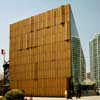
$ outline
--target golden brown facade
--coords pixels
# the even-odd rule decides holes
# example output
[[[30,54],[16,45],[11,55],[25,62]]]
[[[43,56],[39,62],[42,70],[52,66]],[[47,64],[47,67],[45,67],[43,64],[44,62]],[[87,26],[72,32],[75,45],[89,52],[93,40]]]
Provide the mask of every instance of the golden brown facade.
[[[50,10],[41,14],[34,16],[16,23],[10,25],[10,79],[10,85],[11,89],[16,88],[17,88],[21,89],[25,91],[26,96],[31,96],[29,95],[36,96],[64,96],[64,93],[67,88],[68,90],[69,84],[69,79],[71,76],[71,40],[70,21],[70,14],[71,12],[70,5],[66,5],[55,9]]]

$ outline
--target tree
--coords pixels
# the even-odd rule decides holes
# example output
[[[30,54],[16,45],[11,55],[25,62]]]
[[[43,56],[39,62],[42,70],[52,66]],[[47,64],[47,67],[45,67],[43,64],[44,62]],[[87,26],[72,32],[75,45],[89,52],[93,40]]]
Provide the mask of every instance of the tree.
[[[4,96],[3,100],[24,100],[24,96],[25,96],[23,91],[22,91],[18,89],[13,89],[9,91],[4,95]]]

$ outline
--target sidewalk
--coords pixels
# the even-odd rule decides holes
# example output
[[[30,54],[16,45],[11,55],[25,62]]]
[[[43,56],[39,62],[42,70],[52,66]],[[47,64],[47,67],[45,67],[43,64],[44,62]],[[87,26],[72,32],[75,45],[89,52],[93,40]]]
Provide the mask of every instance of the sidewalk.
[[[56,98],[44,97],[33,97],[32,100],[68,100],[65,98],[59,98],[61,97]],[[100,100],[100,96],[88,96],[84,97],[79,98],[81,99],[76,99],[76,97],[72,97],[74,98],[71,100]],[[28,98],[27,96],[27,100],[30,100],[29,96]]]

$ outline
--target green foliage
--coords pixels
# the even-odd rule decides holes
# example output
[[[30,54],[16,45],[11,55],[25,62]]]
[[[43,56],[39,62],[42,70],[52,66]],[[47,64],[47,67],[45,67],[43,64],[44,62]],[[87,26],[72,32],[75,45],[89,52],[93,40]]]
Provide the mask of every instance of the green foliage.
[[[17,89],[13,89],[9,91],[5,94],[5,95],[3,99],[4,100],[24,100],[24,96],[25,96],[23,92],[21,90]]]

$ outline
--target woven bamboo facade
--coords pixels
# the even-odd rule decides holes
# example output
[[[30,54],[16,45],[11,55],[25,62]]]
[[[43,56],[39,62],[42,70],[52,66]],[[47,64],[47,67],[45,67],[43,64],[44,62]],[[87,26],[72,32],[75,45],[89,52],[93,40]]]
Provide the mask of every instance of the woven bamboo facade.
[[[10,88],[13,89],[17,88],[25,91],[26,96],[31,96],[29,95],[36,96],[64,96],[65,90],[69,88],[69,79],[71,76],[71,41],[70,16],[71,10],[70,5],[66,5],[48,11],[40,14],[18,22],[10,25]]]

